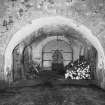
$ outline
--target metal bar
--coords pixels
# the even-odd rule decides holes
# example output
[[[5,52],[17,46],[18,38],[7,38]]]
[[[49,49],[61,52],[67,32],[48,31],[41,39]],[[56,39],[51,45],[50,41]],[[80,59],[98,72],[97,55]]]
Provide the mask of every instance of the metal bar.
[[[65,53],[73,53],[71,52],[62,52]]]
[[[72,49],[72,61],[74,61],[74,59],[73,56],[74,58],[73,53],[73,47]]]
[[[54,61],[52,60],[43,60],[43,62],[46,61]]]
[[[46,61],[54,61],[52,60],[43,60],[43,62]],[[72,61],[70,60],[62,60],[65,61]]]
[[[45,53],[53,53],[51,52],[42,52]]]
[[[53,50],[51,51],[54,51],[59,50],[57,49]],[[58,51],[64,51],[62,50],[58,49],[60,50]]]
[[[43,66],[43,61],[44,63],[43,56],[43,50],[42,53],[42,68]]]
[[[52,52],[42,52],[45,53],[54,53]],[[73,53],[71,52],[61,52],[64,53]],[[57,50],[52,50],[55,51]],[[60,51],[60,50],[59,49],[59,51]]]

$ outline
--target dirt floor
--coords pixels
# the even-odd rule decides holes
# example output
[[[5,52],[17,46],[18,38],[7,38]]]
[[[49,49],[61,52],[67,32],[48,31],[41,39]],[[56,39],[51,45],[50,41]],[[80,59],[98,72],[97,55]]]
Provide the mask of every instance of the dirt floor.
[[[27,87],[21,88],[17,88],[9,89],[0,92],[0,105],[105,105],[105,92],[102,90],[96,87],[92,87],[76,86],[55,86],[47,85],[49,86],[43,85],[39,86]]]

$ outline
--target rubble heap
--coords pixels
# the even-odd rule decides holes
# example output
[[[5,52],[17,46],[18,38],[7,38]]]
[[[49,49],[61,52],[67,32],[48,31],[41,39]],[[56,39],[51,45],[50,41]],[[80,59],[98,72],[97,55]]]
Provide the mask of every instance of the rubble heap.
[[[74,79],[78,80],[81,79],[91,79],[90,70],[91,70],[89,62],[85,60],[83,56],[82,55],[79,59],[73,62],[71,62],[64,68],[66,69],[65,78]]]

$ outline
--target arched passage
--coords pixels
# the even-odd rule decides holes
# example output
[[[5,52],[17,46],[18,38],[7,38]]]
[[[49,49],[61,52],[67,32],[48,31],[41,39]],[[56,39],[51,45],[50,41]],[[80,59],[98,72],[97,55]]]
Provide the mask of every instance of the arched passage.
[[[42,48],[49,42],[53,40],[56,40],[57,37],[55,36],[50,36],[52,37],[48,37],[41,41],[40,45],[39,43],[38,45],[35,49],[34,53],[37,57],[41,55],[40,53],[42,52]],[[59,40],[60,39],[64,41],[69,44],[71,44],[71,42],[68,42],[70,41],[66,38],[62,36],[59,36]]]
[[[71,42],[66,39],[67,38],[61,38],[60,40],[60,36],[58,40],[56,37],[56,36],[54,37],[57,39],[50,41],[48,41],[42,48],[42,52],[41,50],[42,56],[42,65],[44,66],[45,64],[46,68],[49,67],[51,71],[51,63],[53,62],[53,58],[52,57],[54,53],[54,52],[58,51],[61,52],[62,56],[66,59],[63,59],[63,61],[64,65],[65,65],[72,60],[73,60],[73,50]],[[67,58],[68,56],[69,60]],[[58,58],[57,61],[59,61]]]
[[[80,34],[77,35],[83,36],[82,37],[90,42],[96,49],[98,53],[98,66],[97,64],[98,69],[104,69],[105,67],[105,55],[102,47],[98,39],[92,34],[91,30],[88,29],[88,28],[81,24],[79,24],[72,20],[71,19],[59,16],[55,16],[53,17],[45,17],[33,20],[31,24],[28,24],[22,28],[20,29],[22,30],[20,30],[14,34],[7,47],[5,51],[4,67],[4,72],[5,78],[7,81],[7,76],[10,71],[12,71],[12,62],[13,64],[12,53],[13,51],[16,46],[17,45],[22,42],[25,38],[30,36],[30,34],[34,33],[32,32],[37,32],[39,28],[45,27],[51,25],[55,25],[53,26],[60,25],[65,25],[72,29],[76,32]]]

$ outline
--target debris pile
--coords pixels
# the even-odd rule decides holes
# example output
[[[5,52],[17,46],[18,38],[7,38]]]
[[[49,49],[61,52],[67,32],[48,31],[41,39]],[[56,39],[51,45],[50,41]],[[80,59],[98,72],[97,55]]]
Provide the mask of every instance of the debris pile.
[[[90,63],[89,65],[88,61],[85,60],[83,56],[82,55],[79,59],[73,62],[71,62],[64,68],[66,69],[65,78],[74,79],[78,80],[81,79],[91,79],[90,72]]]
[[[32,62],[34,61],[30,62],[29,67],[29,71],[27,71],[26,76],[27,79],[33,79],[37,78],[39,72],[41,68],[40,69],[40,64],[39,64],[36,62]]]

